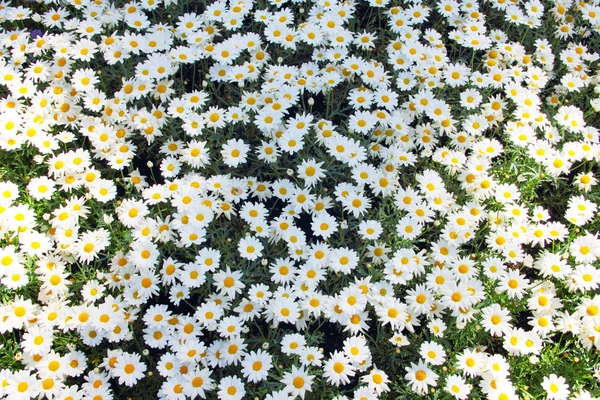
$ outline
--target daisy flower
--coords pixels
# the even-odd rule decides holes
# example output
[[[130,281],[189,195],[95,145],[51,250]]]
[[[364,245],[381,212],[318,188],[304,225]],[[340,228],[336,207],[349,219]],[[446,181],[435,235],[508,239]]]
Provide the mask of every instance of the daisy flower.
[[[334,233],[338,230],[338,224],[336,218],[332,216],[326,212],[321,212],[313,217],[311,224],[311,228],[314,235],[323,237],[326,240]]]
[[[570,392],[569,387],[565,378],[554,374],[550,374],[552,375],[544,377],[542,383],[542,387],[547,393],[547,399],[552,400],[566,400],[569,396]]]
[[[110,245],[110,232],[104,228],[101,228],[96,230],[84,232],[76,243],[73,250],[77,253],[77,257],[79,261],[88,264],[96,258],[100,252]]]
[[[323,375],[327,380],[331,384],[338,386],[349,383],[351,377],[355,376],[355,367],[351,364],[349,359],[341,352],[336,351],[332,354],[331,358],[324,363],[323,367],[324,373]]]
[[[371,208],[371,200],[361,191],[357,191],[353,190],[344,198],[340,199],[345,211],[352,213],[355,218],[358,218],[365,213]]]
[[[226,165],[234,168],[246,162],[248,153],[250,149],[250,146],[244,143],[244,141],[237,139],[229,139],[222,147],[221,153],[223,160]]]
[[[482,324],[485,330],[494,336],[501,336],[507,332],[511,327],[509,323],[511,319],[509,310],[502,308],[499,304],[495,303],[486,307],[481,310],[482,318]]]
[[[261,140],[261,144],[256,149],[257,154],[257,158],[261,161],[269,163],[275,162],[281,153],[277,143],[273,141],[269,142],[265,142],[264,140]]]
[[[217,107],[212,106],[205,112],[201,114],[204,119],[206,127],[216,129],[224,128],[226,124],[225,117],[225,110]]]
[[[303,161],[298,167],[297,172],[297,176],[304,180],[306,187],[312,187],[323,178],[325,177],[325,170],[322,168],[323,162],[318,163],[313,159],[309,159]]]
[[[404,377],[414,392],[420,394],[426,394],[430,386],[437,386],[437,380],[439,376],[429,368],[423,360],[419,360],[417,364],[411,363],[410,367],[406,367],[407,374]]]
[[[506,291],[510,299],[514,298],[521,299],[530,286],[529,281],[525,276],[520,274],[519,270],[511,270],[513,269],[507,271],[504,275],[500,277],[499,284],[497,290],[501,293]]]
[[[457,375],[449,375],[446,379],[446,384],[444,388],[445,390],[457,399],[466,399],[470,393],[472,389],[472,385],[466,383],[465,379]]]
[[[305,396],[307,391],[312,392],[311,386],[314,379],[314,376],[308,374],[303,367],[298,368],[293,364],[291,371],[284,373],[281,381],[285,386],[284,391],[295,397],[299,396],[303,400]]]
[[[211,372],[208,368],[202,368],[196,367],[195,369],[188,373],[184,375],[184,381],[182,385],[183,391],[184,394],[192,398],[198,397],[205,398],[205,391],[209,391],[213,389],[213,380],[210,378]]]
[[[388,384],[390,381],[387,374],[384,371],[374,367],[369,373],[368,375],[363,375],[361,378],[361,382],[368,384],[368,388],[371,392],[375,392],[378,396],[382,393],[388,392],[390,390]]]
[[[569,199],[567,211],[565,213],[565,218],[574,224],[578,226],[584,225],[592,219],[595,214],[597,209],[597,205],[593,202],[587,199],[583,196],[574,196]]]
[[[119,219],[126,227],[131,228],[135,227],[142,219],[148,215],[149,211],[145,204],[142,201],[130,199],[125,199],[115,210]]]
[[[423,228],[423,224],[417,221],[419,220],[409,215],[400,219],[396,225],[396,229],[399,236],[406,240],[411,240],[417,238],[421,233]]]
[[[424,360],[432,365],[441,365],[445,362],[446,356],[446,352],[444,348],[439,344],[435,342],[432,341],[428,342],[424,342],[420,347],[420,351],[419,353]]]
[[[213,284],[216,286],[219,293],[224,293],[231,298],[233,298],[238,294],[245,288],[245,284],[241,280],[243,274],[239,271],[231,271],[230,267],[227,267],[225,271],[220,271],[214,274],[213,275]]]
[[[242,362],[242,367],[241,371],[244,377],[250,382],[258,382],[267,378],[269,371],[272,367],[272,358],[270,354],[262,350],[254,351],[247,354]]]
[[[594,176],[593,172],[582,172],[575,177],[573,183],[578,189],[587,192],[589,192],[593,186],[597,185],[598,181],[596,177]]]
[[[463,282],[448,281],[441,289],[442,295],[441,300],[443,304],[455,312],[458,312],[460,309],[469,308],[477,302],[470,295],[469,286]]]
[[[368,359],[371,355],[366,339],[362,336],[352,336],[344,340],[344,345],[343,349],[346,356],[354,363],[360,364],[361,363]]]
[[[312,346],[305,346],[302,350],[299,355],[300,361],[303,366],[311,366],[321,367],[322,363],[323,354],[318,347]]]
[[[468,376],[472,377],[475,376],[480,376],[483,370],[485,359],[484,355],[480,352],[474,349],[465,349],[462,353],[457,356],[457,365],[458,369]]]
[[[430,330],[433,335],[439,338],[442,338],[447,327],[443,320],[436,318],[434,318],[429,322],[427,326]]]
[[[226,341],[223,345],[222,358],[226,365],[238,365],[242,358],[245,352],[247,345],[244,341],[244,339],[238,336],[239,337],[233,337]]]
[[[348,125],[348,129],[364,135],[368,134],[375,126],[377,122],[377,118],[369,111],[358,111],[353,114],[350,117]]]
[[[28,191],[31,197],[32,197],[36,200],[49,200],[52,196],[56,190],[55,185],[57,184],[53,180],[47,177],[37,177],[30,180],[27,186]]]
[[[344,274],[348,274],[358,266],[359,257],[356,251],[345,247],[334,249],[330,252],[329,257],[330,262],[329,267],[333,272],[339,272]]]
[[[241,257],[249,260],[253,261],[257,259],[261,256],[263,248],[264,248],[260,240],[255,237],[251,236],[247,236],[239,240],[238,246],[238,250]]]
[[[222,378],[218,386],[218,390],[217,394],[220,399],[235,400],[242,400],[246,392],[244,385],[241,379],[236,376],[227,376]]]
[[[532,316],[529,319],[528,323],[532,328],[532,332],[536,333],[542,337],[546,337],[552,332],[556,330],[555,326],[552,320],[552,314],[546,313],[542,314],[538,312],[534,312]]]
[[[140,355],[123,352],[117,359],[116,367],[111,372],[117,379],[118,377],[119,384],[131,387],[135,385],[138,381],[144,377],[144,373],[146,370],[146,366],[140,359]]]
[[[141,270],[148,271],[155,267],[157,261],[160,254],[158,248],[154,243],[147,239],[135,240],[131,245],[131,251],[127,255],[127,260],[133,265]]]
[[[23,348],[24,352],[32,355],[39,354],[46,354],[50,352],[53,342],[53,334],[51,329],[47,327],[32,326],[24,333],[22,341],[20,345]]]
[[[277,284],[283,284],[292,282],[297,274],[297,268],[291,258],[277,258],[270,266],[269,271],[271,274],[271,281]]]
[[[5,381],[7,385],[3,389],[3,393],[16,400],[28,400],[37,397],[41,390],[41,383],[36,375],[30,375],[30,371],[22,370],[10,374]]]
[[[358,226],[358,233],[365,239],[374,240],[378,239],[383,232],[383,228],[380,222],[376,220],[362,220]]]
[[[576,237],[570,245],[569,248],[571,254],[575,259],[576,262],[581,263],[592,263],[596,261],[600,256],[600,239],[593,235],[589,233],[585,234],[586,235]]]
[[[406,311],[406,305],[395,299],[387,299],[381,302],[381,306],[376,306],[376,313],[379,319],[382,323],[383,326],[389,323],[393,330],[401,330],[409,314]]]
[[[570,275],[570,280],[567,281],[567,287],[572,291],[581,290],[579,291],[594,290],[600,285],[600,270],[599,270],[591,264],[580,264],[582,265],[577,265],[573,272]]]

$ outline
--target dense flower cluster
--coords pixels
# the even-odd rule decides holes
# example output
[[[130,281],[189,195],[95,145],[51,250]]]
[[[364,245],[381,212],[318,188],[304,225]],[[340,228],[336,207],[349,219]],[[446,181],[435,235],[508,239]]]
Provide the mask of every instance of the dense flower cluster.
[[[597,40],[600,32],[599,1],[353,1],[222,0],[194,5],[175,1],[44,0],[36,3],[0,4],[0,174],[0,334],[18,339],[10,365],[0,371],[0,397],[110,400],[144,380],[158,382],[149,398],[292,399],[297,398],[378,399],[439,393],[452,398],[517,399],[531,392],[549,399],[593,398],[594,369],[578,383],[552,367],[560,338],[593,360],[600,348],[600,250],[597,177],[600,154],[600,108]],[[541,376],[527,375],[537,365],[544,365]]]

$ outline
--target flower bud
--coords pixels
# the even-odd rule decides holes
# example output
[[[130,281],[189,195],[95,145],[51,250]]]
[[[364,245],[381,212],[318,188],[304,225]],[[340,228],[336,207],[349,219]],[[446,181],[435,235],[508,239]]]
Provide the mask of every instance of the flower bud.
[[[537,364],[539,361],[539,357],[535,356],[537,355],[533,355],[529,357],[529,362],[532,364]]]

